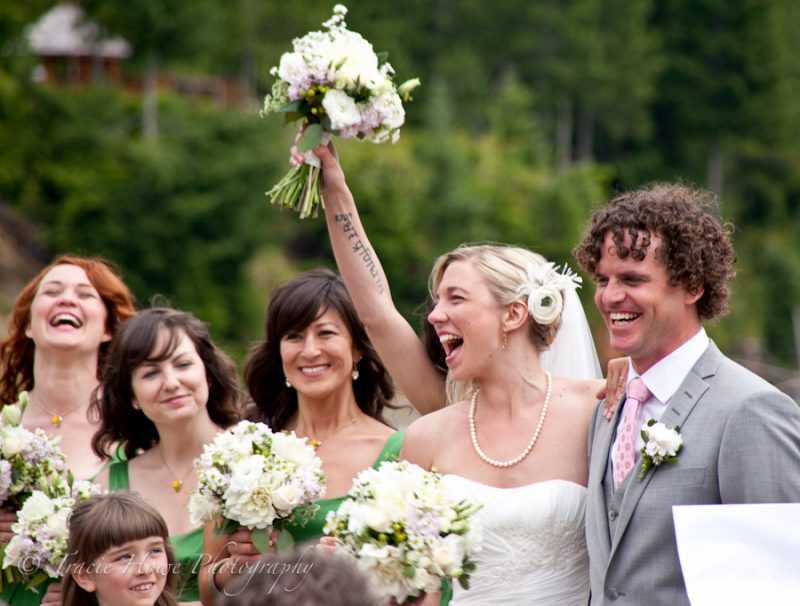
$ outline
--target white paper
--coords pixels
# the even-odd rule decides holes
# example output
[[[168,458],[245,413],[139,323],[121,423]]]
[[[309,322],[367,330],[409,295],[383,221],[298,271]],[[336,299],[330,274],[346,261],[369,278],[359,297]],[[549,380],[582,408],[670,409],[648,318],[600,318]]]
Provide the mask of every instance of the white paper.
[[[755,505],[717,505],[673,506],[673,515],[679,556],[691,606],[800,606],[800,504],[759,504]]]

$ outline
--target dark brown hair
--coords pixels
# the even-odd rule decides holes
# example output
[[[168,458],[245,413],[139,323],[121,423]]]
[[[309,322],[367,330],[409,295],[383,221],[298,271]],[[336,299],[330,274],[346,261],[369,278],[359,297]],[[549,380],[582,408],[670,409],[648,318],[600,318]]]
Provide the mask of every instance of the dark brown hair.
[[[266,338],[254,347],[247,361],[244,373],[245,383],[256,408],[254,419],[267,423],[275,431],[283,430],[298,408],[296,391],[286,387],[280,352],[280,340],[286,333],[303,330],[328,309],[335,310],[341,317],[351,336],[354,347],[363,355],[357,366],[360,378],[352,383],[357,405],[366,414],[381,421],[384,408],[396,408],[390,403],[395,391],[389,375],[367,335],[344,284],[339,276],[327,269],[316,269],[301,274],[278,287],[273,293],[268,307],[265,329]]]
[[[689,293],[704,292],[696,304],[700,321],[719,319],[728,312],[729,282],[735,275],[735,255],[731,242],[732,224],[720,222],[711,212],[717,205],[715,196],[710,192],[679,184],[656,183],[634,191],[619,194],[594,213],[581,241],[573,251],[576,260],[588,272],[595,276],[607,232],[611,232],[617,256],[624,258],[629,256],[638,261],[644,260],[653,234],[661,238],[661,244],[654,254],[664,264],[672,286],[682,286]]]
[[[96,595],[81,588],[71,574],[77,568],[89,565],[111,548],[130,542],[156,536],[163,538],[168,562],[168,568],[165,588],[155,603],[156,606],[178,606],[175,591],[177,580],[177,564],[169,542],[169,534],[167,526],[160,514],[137,494],[123,491],[100,495],[95,495],[75,507],[69,518],[69,537],[62,590],[64,606],[98,606]]]
[[[123,443],[126,456],[131,459],[139,449],[147,450],[160,440],[153,422],[133,406],[132,374],[143,362],[160,362],[170,357],[178,345],[181,333],[185,333],[194,345],[204,365],[209,384],[208,414],[217,427],[226,428],[240,419],[240,393],[235,366],[228,356],[212,343],[207,325],[190,313],[169,308],[161,307],[146,310],[125,322],[114,339],[101,375],[101,384],[94,394],[91,411],[100,416],[100,426],[92,441],[92,449],[101,457],[110,457],[114,443]],[[169,338],[161,351],[153,352],[162,329],[168,330]]]
[[[8,338],[0,342],[0,363],[2,367],[2,374],[0,378],[0,405],[15,401],[20,391],[33,389],[34,383],[33,371],[35,347],[33,342],[25,333],[31,321],[31,306],[42,280],[49,271],[59,265],[74,265],[84,270],[90,282],[98,292],[107,310],[107,329],[111,335],[115,334],[120,323],[135,314],[134,299],[128,288],[114,268],[108,261],[97,257],[89,258],[65,254],[58,257],[50,264],[39,272],[23,289],[17,297],[10,322]],[[98,374],[109,347],[109,343],[101,343],[98,354]]]

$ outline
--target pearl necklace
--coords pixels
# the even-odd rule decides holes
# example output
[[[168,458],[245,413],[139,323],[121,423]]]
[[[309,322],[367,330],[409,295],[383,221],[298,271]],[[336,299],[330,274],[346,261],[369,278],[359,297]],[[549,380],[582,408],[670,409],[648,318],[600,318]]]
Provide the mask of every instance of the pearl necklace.
[[[476,389],[472,396],[469,412],[469,426],[472,444],[475,451],[483,461],[495,467],[506,468],[517,464],[527,457],[536,444],[542,428],[551,399],[552,391],[552,377],[549,372],[545,372],[546,380],[546,384],[545,395],[542,409],[538,423],[533,435],[524,450],[520,454],[513,458],[505,461],[496,460],[486,455],[480,447],[477,438],[475,420],[475,412],[478,394],[481,388]]]

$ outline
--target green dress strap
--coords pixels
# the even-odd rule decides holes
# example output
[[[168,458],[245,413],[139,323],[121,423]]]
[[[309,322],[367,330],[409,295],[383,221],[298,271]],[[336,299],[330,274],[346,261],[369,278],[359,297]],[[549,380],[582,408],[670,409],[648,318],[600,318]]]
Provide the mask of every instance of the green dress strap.
[[[291,534],[296,543],[317,540],[324,535],[323,530],[328,512],[336,510],[347,497],[347,494],[337,497],[317,500],[315,504],[318,508],[311,519],[307,520],[306,525],[292,524],[288,525],[287,529]],[[402,444],[403,434],[399,431],[389,436],[372,466],[376,470],[383,461],[397,460]]]
[[[386,461],[397,461],[402,446],[403,434],[401,431],[397,431],[389,436],[383,448],[379,454],[375,462],[373,463],[372,468],[377,469],[379,468],[380,464]]]
[[[117,461],[112,461],[109,466],[109,490],[112,492],[127,490],[129,489],[129,485],[128,460],[119,460]]]

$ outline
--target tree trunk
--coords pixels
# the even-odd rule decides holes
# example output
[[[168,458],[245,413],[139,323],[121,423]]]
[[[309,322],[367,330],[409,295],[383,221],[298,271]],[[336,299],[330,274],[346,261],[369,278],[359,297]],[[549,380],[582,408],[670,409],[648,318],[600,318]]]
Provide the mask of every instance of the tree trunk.
[[[718,195],[721,199],[723,187],[723,152],[721,140],[717,136],[711,143],[709,148],[707,164],[707,188]]]
[[[158,62],[155,53],[151,53],[148,59],[145,72],[144,81],[142,113],[142,129],[143,137],[147,140],[155,140],[159,137],[158,118]]]
[[[558,109],[556,131],[556,164],[558,169],[566,169],[571,165],[572,159],[573,116],[571,100],[566,96],[561,99]]]
[[[594,114],[593,110],[583,109],[580,113],[578,120],[576,159],[578,161],[589,161],[593,159],[593,140]]]

